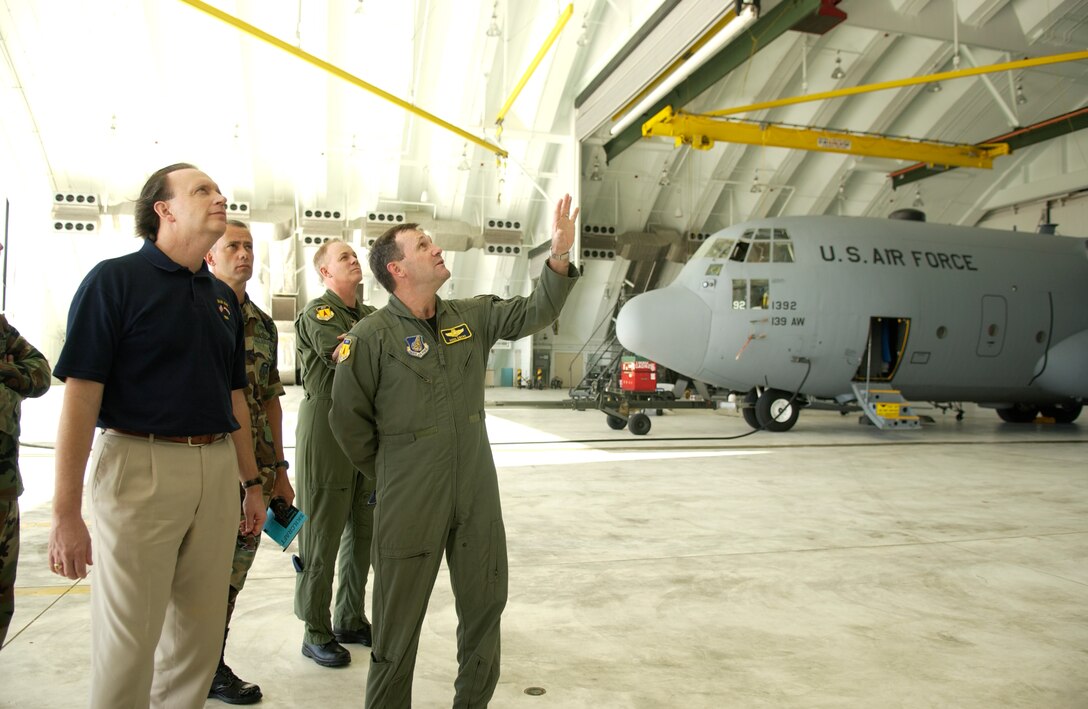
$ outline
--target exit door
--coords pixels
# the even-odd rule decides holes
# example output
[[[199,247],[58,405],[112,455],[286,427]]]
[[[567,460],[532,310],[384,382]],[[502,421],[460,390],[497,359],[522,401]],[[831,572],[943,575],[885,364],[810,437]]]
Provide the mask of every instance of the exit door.
[[[1001,353],[1005,337],[1007,314],[1007,300],[1002,296],[987,295],[982,297],[982,312],[977,354],[982,357],[996,357]]]
[[[881,382],[888,382],[892,380],[903,358],[910,329],[910,319],[902,317],[871,317],[865,351],[854,377],[854,381]]]

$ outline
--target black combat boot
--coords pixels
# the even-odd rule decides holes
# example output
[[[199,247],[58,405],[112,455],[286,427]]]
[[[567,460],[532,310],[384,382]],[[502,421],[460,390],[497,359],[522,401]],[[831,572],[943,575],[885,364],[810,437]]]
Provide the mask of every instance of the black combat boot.
[[[263,695],[259,686],[255,684],[243,681],[234,674],[230,667],[221,660],[211,684],[208,697],[213,699],[217,699],[226,703],[240,705],[253,704],[261,701]]]
[[[226,665],[224,657],[225,651],[226,638],[229,633],[229,627],[224,632],[223,648],[218,665],[209,690],[208,698],[215,699],[231,704],[244,705],[260,702],[263,696],[259,686],[255,684],[243,681],[234,674],[230,667]],[[238,592],[232,587],[229,598],[228,623],[234,600]]]

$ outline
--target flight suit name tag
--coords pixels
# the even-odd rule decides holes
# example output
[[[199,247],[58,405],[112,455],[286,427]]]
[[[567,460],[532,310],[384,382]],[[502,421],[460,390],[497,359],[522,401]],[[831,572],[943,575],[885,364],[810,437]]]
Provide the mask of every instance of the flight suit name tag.
[[[406,350],[409,355],[418,358],[422,358],[429,350],[429,344],[425,342],[422,335],[413,335],[415,336],[406,337],[405,341],[407,345]]]
[[[465,322],[452,327],[444,329],[440,331],[444,344],[449,345],[472,338],[473,334]]]

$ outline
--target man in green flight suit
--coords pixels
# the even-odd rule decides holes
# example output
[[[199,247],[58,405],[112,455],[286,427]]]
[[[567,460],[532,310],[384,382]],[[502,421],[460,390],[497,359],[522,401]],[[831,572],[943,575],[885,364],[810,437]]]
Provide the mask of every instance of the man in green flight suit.
[[[369,261],[376,278],[392,294],[388,305],[354,327],[342,345],[335,376],[330,421],[334,434],[355,467],[377,480],[374,551],[374,640],[365,703],[370,709],[397,709],[411,707],[412,674],[427,604],[444,551],[456,600],[458,663],[453,707],[485,707],[494,693],[500,670],[500,618],[507,599],[508,573],[505,536],[496,473],[484,422],[484,377],[489,351],[498,339],[517,340],[543,328],[556,319],[579,274],[569,261],[578,209],[571,215],[569,194],[556,205],[550,256],[532,295],[504,300],[491,295],[443,302],[435,293],[450,276],[438,247],[414,223],[394,227],[381,236],[371,249]]]
[[[296,578],[295,615],[306,624],[301,654],[328,668],[350,664],[351,654],[340,643],[371,644],[371,628],[364,609],[365,589],[369,571],[373,508],[368,504],[375,484],[360,474],[341,450],[328,425],[335,358],[346,333],[374,308],[358,302],[356,290],[363,277],[360,264],[352,246],[338,239],[324,243],[315,254],[314,266],[327,289],[323,295],[309,302],[296,318],[297,349],[305,397],[300,405],[296,432],[297,506],[309,517],[299,533],[299,554],[302,567]],[[333,572],[339,550],[338,586],[335,609],[330,619]]]
[[[231,287],[238,300],[242,316],[245,344],[245,368],[247,383],[244,391],[249,410],[255,456],[260,478],[265,508],[274,496],[283,497],[288,505],[293,503],[294,495],[282,446],[282,409],[278,398],[285,394],[277,368],[277,349],[278,335],[274,321],[251,300],[246,292],[246,285],[252,276],[254,260],[253,239],[248,226],[242,221],[229,220],[224,234],[206,255],[205,260],[214,276]],[[222,653],[207,696],[232,704],[250,704],[259,702],[263,696],[259,685],[241,680],[226,663]],[[243,588],[262,536],[257,532],[246,535],[239,533],[235,547],[228,596],[224,642],[224,649],[237,597]]]
[[[24,490],[18,466],[21,401],[25,398],[41,397],[50,387],[51,369],[44,356],[21,336],[15,328],[10,326],[4,316],[0,314],[0,647],[3,645],[14,611],[14,590],[20,546],[20,518],[18,498]]]

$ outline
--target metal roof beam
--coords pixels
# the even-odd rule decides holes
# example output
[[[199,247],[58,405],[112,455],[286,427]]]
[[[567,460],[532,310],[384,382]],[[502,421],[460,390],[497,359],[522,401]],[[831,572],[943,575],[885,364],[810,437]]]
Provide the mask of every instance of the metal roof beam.
[[[1082,108],[1054,117],[1015,131],[996,137],[986,143],[999,142],[1007,144],[1011,152],[1048,140],[1068,134],[1088,127],[1088,108]],[[893,189],[945,172],[952,168],[940,168],[920,162],[890,174]]]

